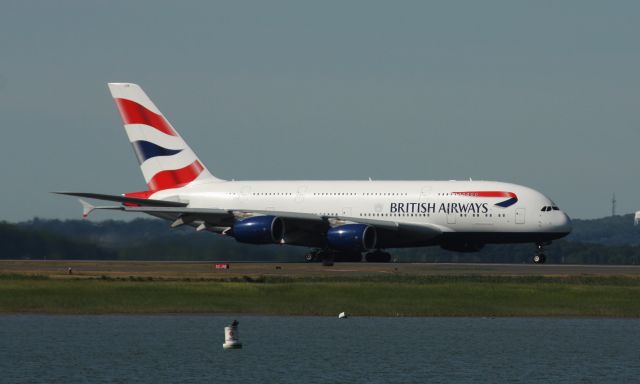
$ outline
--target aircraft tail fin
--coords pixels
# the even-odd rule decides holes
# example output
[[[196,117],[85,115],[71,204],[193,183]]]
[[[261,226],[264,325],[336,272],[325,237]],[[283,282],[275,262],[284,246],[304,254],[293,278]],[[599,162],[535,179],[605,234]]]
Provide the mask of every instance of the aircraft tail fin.
[[[162,190],[182,187],[197,181],[222,181],[211,174],[188,145],[141,88],[138,84],[126,83],[108,83],[109,88],[122,118],[125,130],[133,148],[149,190],[154,192]]]

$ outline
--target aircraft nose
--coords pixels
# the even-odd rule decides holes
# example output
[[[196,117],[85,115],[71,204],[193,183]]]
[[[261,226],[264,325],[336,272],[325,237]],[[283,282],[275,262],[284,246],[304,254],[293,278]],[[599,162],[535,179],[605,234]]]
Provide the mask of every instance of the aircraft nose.
[[[554,228],[556,232],[563,233],[567,236],[572,230],[572,224],[570,218],[563,212],[561,212],[554,224]]]

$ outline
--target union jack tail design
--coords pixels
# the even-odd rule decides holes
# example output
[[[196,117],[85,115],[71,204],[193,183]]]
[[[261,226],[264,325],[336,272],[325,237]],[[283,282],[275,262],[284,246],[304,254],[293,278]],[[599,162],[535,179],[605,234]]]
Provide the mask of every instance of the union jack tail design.
[[[187,144],[138,85],[129,83],[109,83],[109,88],[122,118],[125,130],[133,148],[150,193],[162,190],[182,187],[196,181],[215,181],[219,180],[210,173]]]

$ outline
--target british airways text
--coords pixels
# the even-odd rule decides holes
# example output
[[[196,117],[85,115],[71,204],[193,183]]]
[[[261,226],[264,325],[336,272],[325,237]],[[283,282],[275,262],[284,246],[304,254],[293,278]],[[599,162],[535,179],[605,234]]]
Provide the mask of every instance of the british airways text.
[[[390,213],[444,213],[448,214],[453,213],[488,213],[488,203],[458,203],[454,202],[450,203],[444,203],[436,204],[438,203],[415,202],[392,202],[390,205]]]

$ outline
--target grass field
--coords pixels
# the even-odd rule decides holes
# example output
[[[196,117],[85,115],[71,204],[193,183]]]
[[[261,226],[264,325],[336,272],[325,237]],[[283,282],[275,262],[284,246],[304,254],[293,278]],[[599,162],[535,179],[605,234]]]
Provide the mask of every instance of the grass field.
[[[388,276],[322,277],[298,278],[271,276],[237,277],[220,280],[183,278],[177,279],[158,279],[150,276],[114,277],[54,278],[44,275],[0,274],[0,313],[48,313],[71,314],[138,313],[237,313],[295,315],[335,315],[343,310],[353,315],[390,316],[541,316],[640,317],[640,281],[637,277],[585,276],[562,277],[524,276]]]

